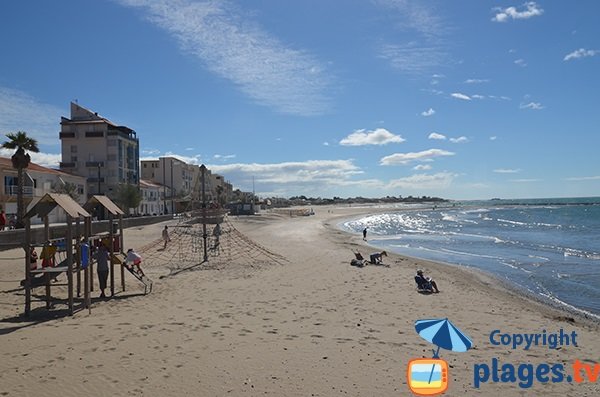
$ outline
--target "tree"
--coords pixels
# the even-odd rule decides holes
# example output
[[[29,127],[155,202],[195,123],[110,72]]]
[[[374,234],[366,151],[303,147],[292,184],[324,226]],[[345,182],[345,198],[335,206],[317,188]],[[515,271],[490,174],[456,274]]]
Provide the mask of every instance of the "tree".
[[[136,185],[128,184],[120,184],[117,190],[117,200],[121,207],[124,211],[126,215],[130,215],[130,208],[137,208],[140,204],[142,197],[141,193],[139,189]]]
[[[18,131],[18,132],[5,134],[8,139],[1,146],[6,149],[17,149],[11,158],[14,169],[17,169],[18,175],[17,204],[17,218],[15,226],[17,228],[23,228],[24,226],[23,220],[25,207],[24,202],[24,171],[29,165],[31,161],[30,155],[26,152],[39,152],[36,140],[28,136],[26,132]]]
[[[78,201],[80,197],[77,184],[68,182],[54,182],[51,188],[54,193],[65,194],[71,197],[74,201]]]
[[[222,196],[224,190],[223,186],[219,185],[216,186],[217,201],[222,207],[225,203],[224,197],[223,199]]]

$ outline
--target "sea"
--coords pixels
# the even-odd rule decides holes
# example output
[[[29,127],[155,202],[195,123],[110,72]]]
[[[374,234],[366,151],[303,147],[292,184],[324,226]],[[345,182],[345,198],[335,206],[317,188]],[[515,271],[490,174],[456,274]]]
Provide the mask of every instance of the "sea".
[[[367,226],[369,244],[382,249],[413,257],[480,269],[540,299],[578,311],[600,319],[600,197],[575,198],[472,201],[452,202],[434,206],[406,207],[400,210],[395,209],[343,222],[340,226],[347,231],[359,233]]]

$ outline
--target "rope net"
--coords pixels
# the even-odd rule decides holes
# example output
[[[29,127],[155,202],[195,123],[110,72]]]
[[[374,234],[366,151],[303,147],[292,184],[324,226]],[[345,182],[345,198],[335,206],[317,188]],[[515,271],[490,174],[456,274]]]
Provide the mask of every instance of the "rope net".
[[[252,240],[237,229],[226,215],[220,225],[220,231],[215,229],[215,224],[207,224],[207,248],[208,260],[204,262],[204,246],[202,217],[182,218],[177,225],[169,226],[169,235],[171,240],[164,248],[164,242],[162,238],[157,239],[137,249],[143,258],[144,267],[167,267],[172,276],[184,271],[201,270],[219,270],[234,266],[256,269],[275,264],[282,265],[288,261],[282,256],[273,252]]]

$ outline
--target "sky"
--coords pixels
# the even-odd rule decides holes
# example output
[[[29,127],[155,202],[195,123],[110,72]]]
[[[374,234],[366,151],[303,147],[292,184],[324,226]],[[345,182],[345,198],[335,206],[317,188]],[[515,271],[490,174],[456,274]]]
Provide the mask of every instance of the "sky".
[[[422,195],[460,199],[600,196],[600,26],[597,22],[600,2],[593,0],[568,1],[392,0],[248,0],[244,1],[146,0],[0,1],[0,134],[22,130],[38,140],[41,152],[31,156],[35,163],[56,168],[60,160],[60,116],[69,117],[71,100],[137,132],[142,160],[174,155],[192,164],[205,164],[239,188],[262,196],[367,197]]]

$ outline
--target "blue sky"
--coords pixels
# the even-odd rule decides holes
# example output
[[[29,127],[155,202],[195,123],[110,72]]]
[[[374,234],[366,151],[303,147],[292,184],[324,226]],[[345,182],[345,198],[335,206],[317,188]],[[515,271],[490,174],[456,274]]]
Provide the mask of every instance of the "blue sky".
[[[143,159],[173,154],[193,163],[204,163],[243,190],[251,190],[253,177],[257,193],[266,196],[341,196],[432,195],[456,199],[503,197],[600,196],[600,111],[600,26],[597,22],[600,6],[598,1],[411,1],[407,0],[199,1],[188,0],[36,1],[0,1],[0,134],[23,129],[40,142],[41,153],[32,158],[41,165],[56,166],[60,160],[60,115],[69,117],[69,103],[73,100],[115,122],[137,130]]]

